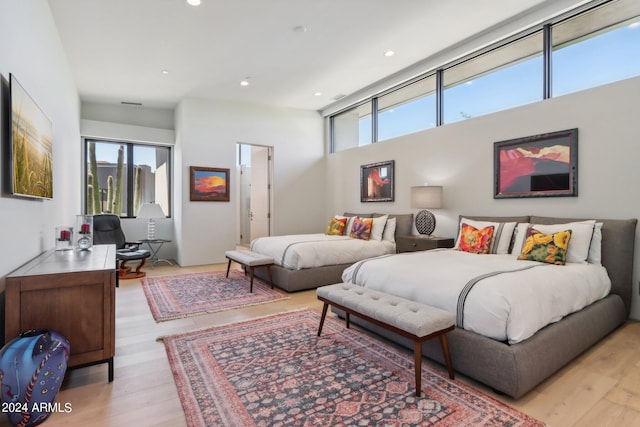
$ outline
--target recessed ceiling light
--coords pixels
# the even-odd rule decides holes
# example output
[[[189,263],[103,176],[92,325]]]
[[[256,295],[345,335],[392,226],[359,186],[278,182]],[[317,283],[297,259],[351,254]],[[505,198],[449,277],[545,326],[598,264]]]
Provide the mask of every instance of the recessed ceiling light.
[[[168,75],[169,73],[169,71],[165,69],[160,72],[164,75]]]
[[[240,83],[241,86],[249,86],[250,83],[249,83],[248,79],[244,79],[246,80],[242,80]]]
[[[315,91],[314,96],[318,97],[322,95],[322,93],[320,92],[316,92]]]
[[[307,28],[306,27],[302,25],[299,25],[292,28],[293,32],[300,33],[305,33],[307,32]]]
[[[192,6],[199,6],[201,4],[201,0],[187,0],[187,3]]]
[[[395,52],[391,50],[384,52],[384,56],[389,57],[393,56],[395,53]]]

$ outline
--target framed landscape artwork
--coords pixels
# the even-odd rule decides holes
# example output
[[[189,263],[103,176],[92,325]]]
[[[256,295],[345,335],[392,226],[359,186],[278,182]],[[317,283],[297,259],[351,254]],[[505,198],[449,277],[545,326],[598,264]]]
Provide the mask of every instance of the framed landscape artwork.
[[[360,182],[361,180],[361,202],[385,202],[394,200],[394,160],[369,164],[361,166]]]
[[[555,196],[578,196],[578,128],[550,133],[509,140],[494,143],[494,198],[550,197]]]
[[[229,177],[230,169],[214,168],[190,166],[190,201],[230,201],[230,192]]]
[[[11,119],[11,126],[9,150],[11,178],[10,192],[14,195],[27,197],[49,199],[53,199],[53,169],[52,155],[53,136],[52,123],[20,84],[12,73],[10,79]]]

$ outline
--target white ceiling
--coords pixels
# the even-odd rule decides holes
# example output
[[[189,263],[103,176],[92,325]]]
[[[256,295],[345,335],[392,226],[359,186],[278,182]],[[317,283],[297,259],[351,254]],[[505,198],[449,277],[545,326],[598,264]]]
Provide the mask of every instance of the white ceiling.
[[[139,102],[149,107],[172,108],[184,97],[229,99],[295,108],[318,110],[330,104],[336,95],[353,93],[476,34],[510,19],[528,9],[552,0],[205,0],[200,7],[188,6],[184,0],[49,0],[49,4],[70,64],[82,101],[104,103]],[[250,85],[243,88],[238,82],[248,77]],[[385,58],[384,51],[395,50],[395,56]],[[293,31],[297,26],[304,26],[307,32]]]

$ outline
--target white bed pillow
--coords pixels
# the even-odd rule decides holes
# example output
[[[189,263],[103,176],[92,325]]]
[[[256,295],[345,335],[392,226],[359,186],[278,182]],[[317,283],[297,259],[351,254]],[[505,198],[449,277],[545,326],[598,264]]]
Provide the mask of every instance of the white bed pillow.
[[[383,215],[378,217],[374,217],[373,220],[370,239],[368,240],[381,241],[383,237],[383,233],[388,219],[388,215]]]
[[[384,241],[389,241],[395,243],[396,220],[396,218],[388,218],[386,224],[383,234],[382,239]]]
[[[593,234],[590,245],[589,250],[589,254],[587,260],[588,263],[597,265],[601,265],[601,250],[602,234],[602,230],[603,222],[596,222],[594,228]]]
[[[494,231],[489,254],[508,254],[512,239],[512,238],[517,222],[499,222],[477,221],[462,217],[460,221],[458,234],[456,241],[455,249],[459,249],[459,245],[462,228],[462,224],[467,224],[479,229],[480,229],[490,226],[494,226]]]
[[[566,230],[571,230],[572,232],[567,252],[566,263],[573,263],[586,264],[589,256],[590,248],[595,226],[595,220],[588,220],[584,221],[549,225],[541,224],[519,223],[516,229],[516,237],[512,253],[519,257],[523,246],[527,228],[531,227],[544,234],[551,234]]]
[[[521,253],[525,238],[527,229],[532,224],[528,223],[518,223],[514,231],[514,242],[511,253],[518,257]]]

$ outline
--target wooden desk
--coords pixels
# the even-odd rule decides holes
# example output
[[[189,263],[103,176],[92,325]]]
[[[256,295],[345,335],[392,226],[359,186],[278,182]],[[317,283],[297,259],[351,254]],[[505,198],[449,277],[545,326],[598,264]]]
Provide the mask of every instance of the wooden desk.
[[[7,342],[22,332],[33,329],[51,329],[62,333],[70,342],[71,352],[68,364],[70,368],[108,362],[108,379],[113,382],[113,359],[115,352],[115,312],[116,250],[115,245],[95,245],[91,250],[83,251],[70,250],[66,251],[47,251],[10,274],[6,277],[5,326],[5,341]]]

